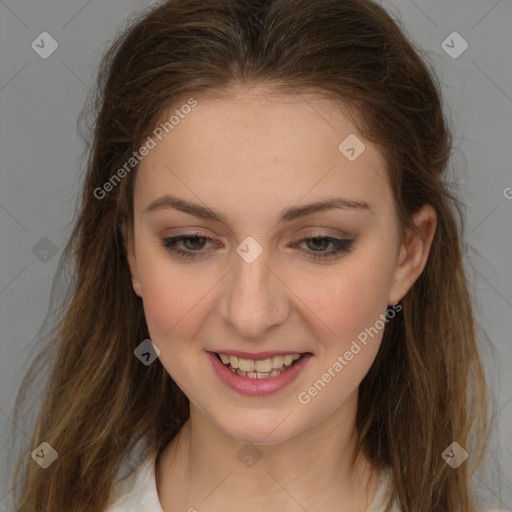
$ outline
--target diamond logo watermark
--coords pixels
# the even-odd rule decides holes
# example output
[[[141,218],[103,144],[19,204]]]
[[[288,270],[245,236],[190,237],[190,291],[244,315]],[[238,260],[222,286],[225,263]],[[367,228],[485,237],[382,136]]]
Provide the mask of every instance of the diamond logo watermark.
[[[443,451],[442,456],[446,463],[454,469],[458,468],[468,457],[468,454],[461,445],[456,442],[453,442]]]
[[[365,151],[366,147],[364,143],[354,134],[351,134],[341,142],[338,147],[339,151],[350,161],[354,161]]]
[[[247,263],[251,263],[255,261],[263,251],[263,249],[259,243],[252,237],[247,237],[237,246],[236,251]]]
[[[54,243],[46,237],[42,237],[32,248],[32,252],[41,262],[46,263],[56,254],[58,250]]]
[[[55,39],[47,32],[42,32],[32,41],[31,46],[32,48],[41,58],[46,59],[52,55],[57,49],[59,45]]]
[[[138,345],[134,351],[135,356],[146,366],[148,366],[157,359],[160,354],[159,348],[149,339],[145,339],[142,343]]]
[[[455,59],[459,58],[467,49],[469,45],[467,41],[457,32],[452,32],[441,44],[442,49],[452,58]]]
[[[49,443],[43,441],[31,454],[32,459],[40,465],[44,469],[48,468],[58,457],[58,454]]]
[[[245,444],[237,453],[237,457],[243,464],[249,468],[252,468],[262,457],[262,453],[254,445],[250,444]]]

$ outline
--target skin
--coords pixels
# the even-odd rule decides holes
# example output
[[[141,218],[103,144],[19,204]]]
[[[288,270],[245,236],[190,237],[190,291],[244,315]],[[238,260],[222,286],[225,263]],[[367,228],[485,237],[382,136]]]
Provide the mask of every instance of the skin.
[[[436,224],[435,211],[427,204],[413,218],[421,237],[409,233],[401,243],[392,195],[386,179],[384,159],[374,146],[363,139],[348,116],[331,101],[310,95],[278,96],[266,85],[235,89],[228,97],[196,97],[199,103],[140,163],[134,191],[134,238],[124,233],[134,291],[142,298],[151,339],[160,350],[159,360],[190,400],[191,416],[176,438],[167,446],[156,469],[156,485],[164,512],[193,510],[214,511],[365,511],[375,495],[377,473],[369,474],[370,464],[362,453],[352,469],[348,461],[354,449],[358,388],[378,352],[382,330],[305,406],[298,401],[298,393],[308,390],[366,328],[374,326],[380,315],[404,296],[425,267]],[[257,352],[268,350],[310,352],[314,355],[297,379],[274,395],[259,397],[241,395],[220,382],[204,352],[223,349]],[[282,209],[335,196],[368,203],[370,209],[333,209],[281,224],[276,223]],[[143,213],[149,204],[165,193],[217,209],[229,218],[229,224],[199,218],[170,208]],[[196,248],[204,254],[194,260],[181,260],[162,246],[161,238],[192,233],[216,239],[219,246],[204,240],[179,242],[178,247],[191,253]],[[317,246],[309,240],[318,235],[354,239],[352,250],[337,258],[313,259],[314,251],[332,252],[334,245]],[[356,134],[366,145],[365,151],[352,163],[337,148],[349,134]],[[234,251],[247,236],[255,238],[264,252],[249,264]],[[257,464],[247,468],[236,455],[247,442],[262,456]]]

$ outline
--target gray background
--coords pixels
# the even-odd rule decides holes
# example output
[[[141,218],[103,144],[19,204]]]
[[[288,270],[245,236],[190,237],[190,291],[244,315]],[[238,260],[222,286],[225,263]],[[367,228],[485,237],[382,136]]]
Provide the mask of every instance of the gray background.
[[[156,3],[149,0],[58,0],[30,1],[0,0],[0,231],[1,235],[0,254],[0,443],[2,458],[0,474],[0,510],[10,510],[9,485],[14,450],[8,440],[15,394],[34,351],[34,339],[47,311],[53,276],[74,215],[84,146],[76,130],[77,119],[95,79],[100,56],[130,13]],[[512,250],[512,139],[512,0],[382,0],[383,5],[403,22],[409,35],[430,57],[441,80],[457,148],[452,159],[454,177],[459,183],[467,214],[468,271],[475,297],[478,320],[497,350],[493,352],[483,340],[483,354],[490,382],[495,392],[498,426],[490,452],[492,475],[499,460],[502,476],[489,481],[480,478],[475,483],[486,499],[508,510],[512,509],[512,380],[511,376],[512,286],[511,258]],[[48,32],[58,43],[58,49],[45,60],[30,45],[43,32]],[[452,53],[462,48],[459,40],[447,36],[457,31],[470,46],[456,59],[443,49],[442,44],[446,39]]]

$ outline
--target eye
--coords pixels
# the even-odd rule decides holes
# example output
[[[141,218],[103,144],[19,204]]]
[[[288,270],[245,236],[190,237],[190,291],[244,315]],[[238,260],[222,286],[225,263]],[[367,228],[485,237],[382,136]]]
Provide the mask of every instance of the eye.
[[[213,239],[197,233],[191,233],[172,237],[162,238],[162,246],[177,256],[178,258],[191,260],[205,255],[204,247],[206,243],[211,243],[215,246],[221,245]],[[353,246],[353,240],[349,239],[342,239],[325,236],[316,236],[318,237],[306,238],[292,245],[295,246],[305,243],[310,250],[300,249],[302,252],[306,253],[308,257],[326,259],[335,259],[340,257],[351,250]],[[185,250],[176,246],[180,243],[183,243]],[[331,244],[334,246],[331,250],[324,250]]]
[[[311,258],[334,259],[341,257],[345,253],[349,252],[353,247],[353,240],[349,239],[342,239],[325,236],[320,236],[316,237],[303,239],[300,243],[306,242],[307,247],[315,247],[310,251],[306,251]],[[329,251],[324,250],[329,244],[333,244],[334,248]]]
[[[217,245],[214,240],[208,237],[202,236],[199,234],[190,233],[190,234],[181,235],[173,237],[169,237],[162,239],[162,244],[166,249],[183,259],[194,259],[204,254],[204,250],[200,252],[201,246],[204,246],[205,241],[212,242]],[[192,250],[183,250],[176,247],[179,242],[186,242],[191,241]]]

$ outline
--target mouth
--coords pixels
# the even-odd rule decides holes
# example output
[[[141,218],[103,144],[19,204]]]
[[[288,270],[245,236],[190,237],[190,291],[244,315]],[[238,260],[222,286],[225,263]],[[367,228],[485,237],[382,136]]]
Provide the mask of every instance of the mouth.
[[[249,396],[263,396],[276,393],[290,385],[304,370],[314,356],[311,352],[300,353],[268,352],[253,354],[242,352],[225,350],[217,352],[206,351],[215,372],[220,381],[233,390],[241,394]]]
[[[221,361],[227,369],[241,377],[247,377],[253,379],[266,379],[275,377],[285,372],[299,362],[306,353],[300,353],[278,354],[257,359],[241,357],[233,354],[218,353],[214,353],[219,361]]]

